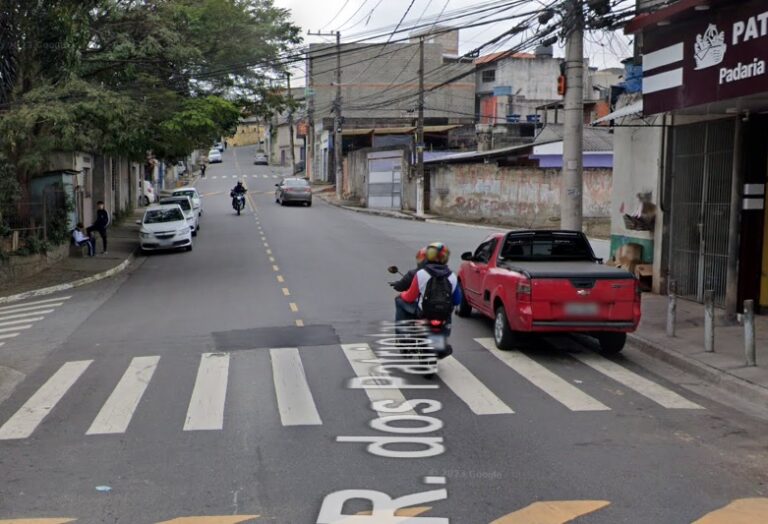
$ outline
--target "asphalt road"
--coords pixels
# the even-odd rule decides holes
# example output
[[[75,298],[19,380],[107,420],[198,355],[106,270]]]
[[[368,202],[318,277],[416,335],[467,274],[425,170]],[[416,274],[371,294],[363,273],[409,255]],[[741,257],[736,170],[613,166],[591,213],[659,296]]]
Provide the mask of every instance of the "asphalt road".
[[[193,252],[144,256],[128,275],[48,299],[52,302],[0,309],[0,324],[7,316],[46,311],[35,326],[0,346],[0,365],[8,367],[0,408],[0,522],[31,523],[40,517],[90,523],[153,523],[191,516],[222,516],[196,524],[236,522],[388,524],[407,521],[388,516],[385,507],[412,506],[410,524],[560,523],[575,518],[589,524],[690,523],[739,500],[767,497],[766,423],[697,393],[690,377],[675,375],[629,351],[612,362],[600,357],[589,342],[565,337],[538,339],[526,350],[505,355],[487,348],[491,324],[480,318],[456,319],[453,335],[454,358],[442,362],[438,379],[405,376],[398,389],[367,390],[373,399],[425,399],[414,407],[421,417],[384,427],[365,392],[349,383],[369,365],[360,361],[386,346],[380,334],[394,314],[387,265],[409,266],[418,247],[437,240],[450,244],[456,267],[459,253],[476,247],[488,230],[374,217],[340,210],[315,199],[313,207],[280,207],[274,203],[273,187],[281,175],[277,168],[251,165],[252,147],[225,151],[223,164],[211,166],[198,187],[204,196],[204,214]],[[726,509],[703,523],[768,522],[764,499],[736,502],[749,520],[738,521]],[[238,177],[246,177],[250,207],[239,217],[232,211],[228,194]],[[414,440],[370,450],[368,446],[390,436]],[[363,499],[378,497],[372,517],[338,518],[372,509]],[[381,448],[395,455],[421,454],[411,458],[383,457]],[[350,502],[331,507],[336,493]],[[234,515],[260,515],[254,520],[222,517]]]

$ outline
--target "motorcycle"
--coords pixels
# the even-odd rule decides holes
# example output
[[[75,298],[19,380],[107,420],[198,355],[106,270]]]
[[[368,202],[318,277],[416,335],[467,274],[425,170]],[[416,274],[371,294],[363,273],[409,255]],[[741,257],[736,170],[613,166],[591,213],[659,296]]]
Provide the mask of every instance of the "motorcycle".
[[[244,193],[239,193],[235,194],[234,192],[230,194],[233,198],[232,206],[236,210],[238,215],[240,215],[242,210],[245,206],[245,197]]]
[[[431,369],[436,370],[438,361],[452,355],[453,349],[448,342],[451,329],[450,320],[424,318],[421,311],[417,308],[412,317],[403,328],[399,328],[398,336],[411,340],[425,340],[425,344],[416,344],[410,343],[405,353],[412,354],[421,360],[432,361]],[[389,266],[388,273],[402,275],[397,266]],[[393,287],[397,282],[393,281],[388,284]],[[426,373],[427,378],[435,373]]]

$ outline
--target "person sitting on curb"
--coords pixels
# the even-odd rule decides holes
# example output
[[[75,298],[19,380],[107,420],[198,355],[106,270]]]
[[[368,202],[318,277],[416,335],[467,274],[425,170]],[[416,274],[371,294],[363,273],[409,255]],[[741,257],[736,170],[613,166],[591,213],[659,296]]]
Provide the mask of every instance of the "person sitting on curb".
[[[73,240],[76,246],[80,247],[87,244],[88,249],[88,253],[90,257],[95,256],[95,245],[94,241],[90,236],[86,234],[84,230],[85,228],[82,222],[78,222],[76,227],[73,231]]]

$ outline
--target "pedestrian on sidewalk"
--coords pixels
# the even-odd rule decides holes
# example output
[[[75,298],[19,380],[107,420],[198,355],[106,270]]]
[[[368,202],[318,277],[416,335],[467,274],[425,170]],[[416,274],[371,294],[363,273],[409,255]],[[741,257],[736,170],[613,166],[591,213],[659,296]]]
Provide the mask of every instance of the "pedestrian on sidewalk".
[[[227,140],[224,140],[224,149],[226,150],[228,146]]]
[[[105,208],[104,201],[99,201],[97,204],[97,214],[96,219],[92,225],[87,228],[87,234],[91,237],[95,238],[94,231],[99,233],[102,240],[103,250],[103,254],[107,255],[107,229],[111,223],[110,213]]]
[[[201,177],[204,178],[205,176],[207,166],[206,166],[205,162],[202,162],[200,166],[201,173]]]
[[[82,222],[78,222],[76,227],[73,231],[73,240],[76,246],[81,247],[79,246],[87,245],[88,249],[88,253],[90,257],[95,256],[95,245],[94,241],[84,230],[84,226]]]

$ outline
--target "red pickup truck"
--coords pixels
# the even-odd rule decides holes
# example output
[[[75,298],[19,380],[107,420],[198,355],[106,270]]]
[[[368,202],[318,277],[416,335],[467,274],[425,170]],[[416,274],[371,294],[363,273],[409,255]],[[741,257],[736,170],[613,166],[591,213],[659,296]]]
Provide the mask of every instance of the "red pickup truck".
[[[583,233],[570,231],[516,231],[489,236],[475,251],[462,254],[462,264],[458,275],[464,298],[457,312],[459,316],[468,317],[474,309],[495,320],[494,337],[499,349],[513,349],[520,333],[576,332],[596,337],[604,353],[619,353],[626,343],[626,334],[637,329],[641,315],[639,282],[632,274],[624,270],[604,266],[601,259],[596,258],[587,238]]]

